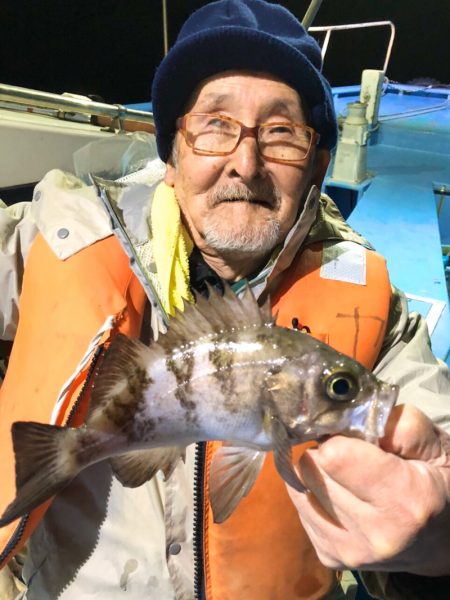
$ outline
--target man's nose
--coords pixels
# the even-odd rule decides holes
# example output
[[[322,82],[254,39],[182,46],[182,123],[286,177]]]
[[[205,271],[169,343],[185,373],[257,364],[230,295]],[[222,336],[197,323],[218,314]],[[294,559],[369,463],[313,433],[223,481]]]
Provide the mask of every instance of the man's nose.
[[[247,135],[241,139],[236,149],[230,157],[229,166],[229,172],[231,176],[238,176],[244,181],[249,181],[262,176],[264,171],[264,161],[260,154],[256,138],[250,135]]]

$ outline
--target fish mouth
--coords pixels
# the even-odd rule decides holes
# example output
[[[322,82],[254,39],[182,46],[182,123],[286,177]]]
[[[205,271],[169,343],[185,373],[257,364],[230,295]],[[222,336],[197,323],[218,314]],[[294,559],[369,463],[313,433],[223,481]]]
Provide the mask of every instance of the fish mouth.
[[[352,435],[357,435],[370,442],[375,443],[384,436],[386,424],[398,397],[399,391],[399,386],[385,383],[381,383],[376,392],[376,397],[370,397],[349,415],[350,428],[349,431]]]
[[[289,425],[290,433],[293,438],[301,438],[303,442],[313,439],[321,442],[331,436],[340,434],[359,438],[374,443],[384,436],[386,423],[398,397],[399,389],[397,385],[382,383],[372,391],[370,395],[356,403],[347,407],[343,410],[336,406],[333,410],[327,409],[315,414],[311,421],[305,422],[304,416],[300,419],[294,419]]]
[[[392,410],[397,401],[400,389],[398,385],[392,385],[384,382],[380,387],[379,395],[376,405],[373,409],[375,413],[375,435],[377,439],[384,437],[385,427]]]
[[[385,383],[382,383],[380,387],[380,399],[383,401],[392,402],[392,407],[398,398],[399,393],[400,389],[398,385]]]

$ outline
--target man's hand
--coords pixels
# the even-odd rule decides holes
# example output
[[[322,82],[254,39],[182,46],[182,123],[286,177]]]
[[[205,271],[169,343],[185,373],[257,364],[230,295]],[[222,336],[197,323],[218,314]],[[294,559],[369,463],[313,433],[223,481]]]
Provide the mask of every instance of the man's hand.
[[[310,492],[302,494],[288,487],[289,493],[299,513],[300,518],[323,564],[335,569],[348,568],[384,571],[400,571],[429,576],[450,575],[450,436],[437,428],[423,413],[413,407],[399,406],[394,409],[379,447],[361,440],[337,436],[329,439],[317,448],[306,451],[300,462],[301,477]]]

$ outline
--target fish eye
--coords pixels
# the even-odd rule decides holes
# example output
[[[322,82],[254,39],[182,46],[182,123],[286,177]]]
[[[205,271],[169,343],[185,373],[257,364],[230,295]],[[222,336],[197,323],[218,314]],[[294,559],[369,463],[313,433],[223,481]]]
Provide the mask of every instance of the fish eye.
[[[327,376],[324,381],[326,394],[333,400],[340,401],[348,401],[352,400],[357,396],[358,390],[358,386],[354,376],[346,372],[334,372]]]

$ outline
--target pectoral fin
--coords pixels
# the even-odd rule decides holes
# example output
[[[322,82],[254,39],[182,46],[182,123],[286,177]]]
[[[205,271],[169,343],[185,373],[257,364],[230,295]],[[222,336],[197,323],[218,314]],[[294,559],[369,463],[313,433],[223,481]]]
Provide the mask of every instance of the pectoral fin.
[[[110,458],[110,464],[115,475],[122,484],[126,487],[137,487],[150,480],[158,470],[162,470],[167,481],[175,468],[177,463],[181,457],[184,461],[185,449],[178,447],[164,447],[133,451]]]
[[[277,416],[272,415],[270,421],[271,433],[274,445],[273,449],[276,468],[283,479],[293,488],[300,492],[306,492],[307,490],[300,480],[294,468],[292,461],[292,454],[291,443],[286,428]]]
[[[215,523],[221,523],[227,519],[235,509],[242,498],[249,493],[262,467],[265,457],[265,453],[257,450],[227,445],[223,445],[215,454],[211,463],[209,485],[209,497]]]

